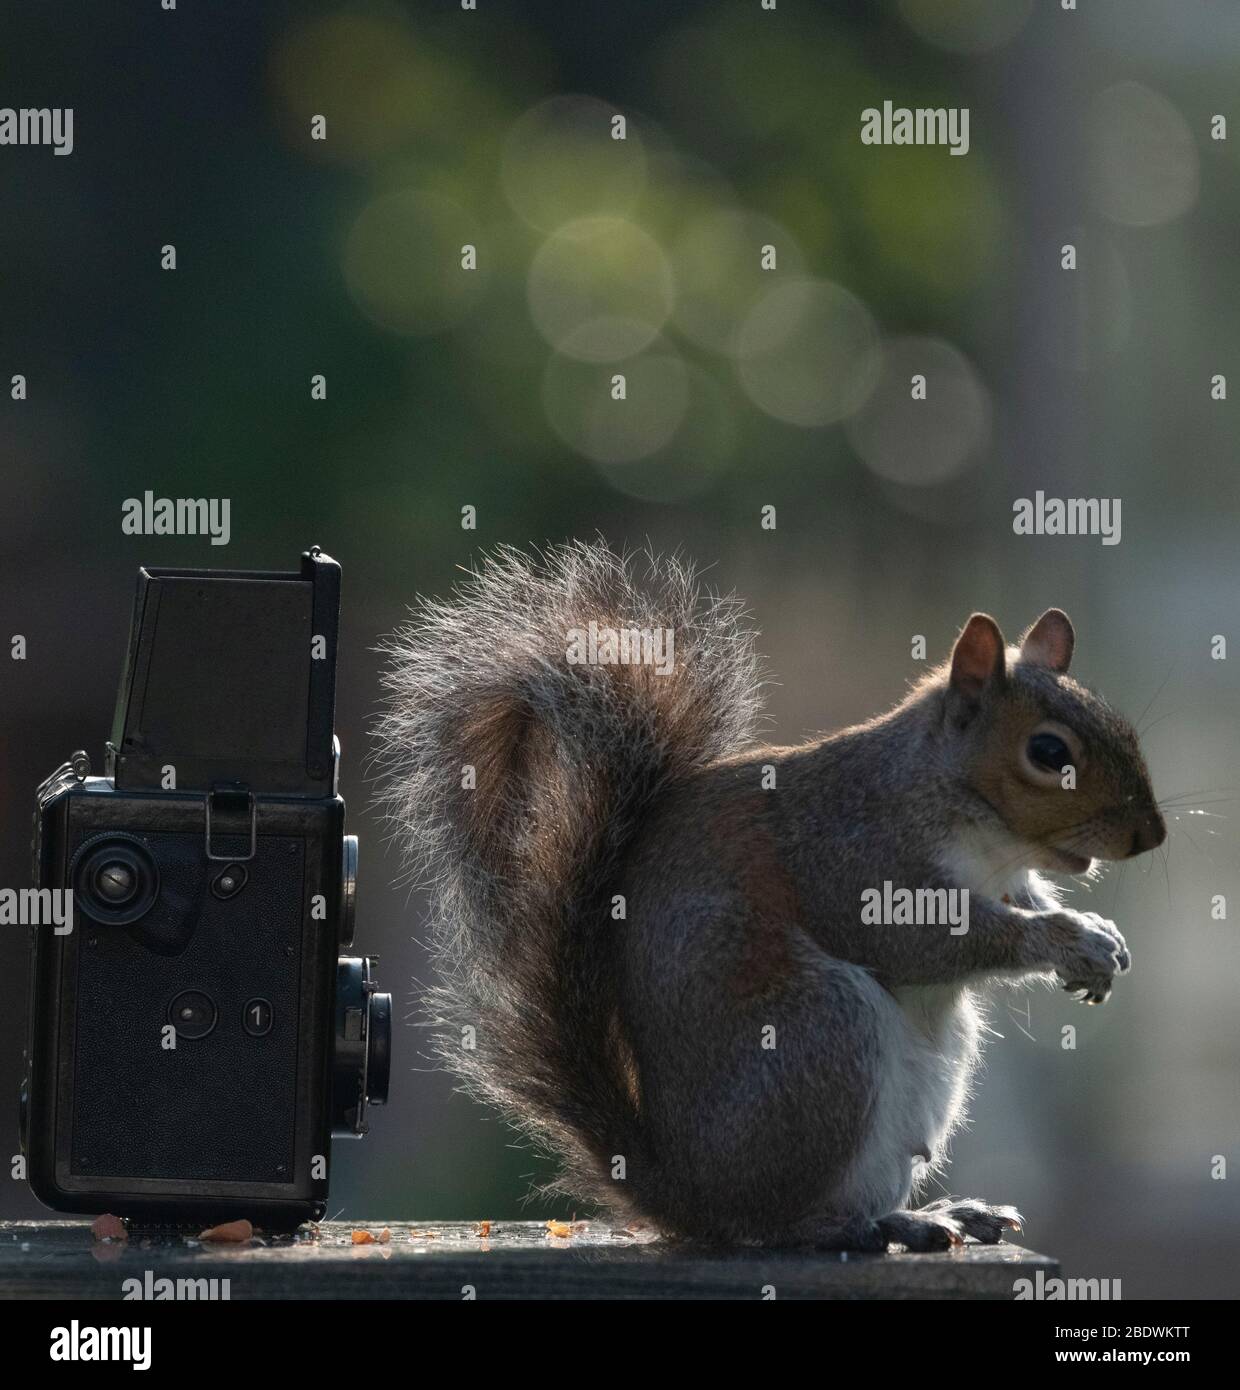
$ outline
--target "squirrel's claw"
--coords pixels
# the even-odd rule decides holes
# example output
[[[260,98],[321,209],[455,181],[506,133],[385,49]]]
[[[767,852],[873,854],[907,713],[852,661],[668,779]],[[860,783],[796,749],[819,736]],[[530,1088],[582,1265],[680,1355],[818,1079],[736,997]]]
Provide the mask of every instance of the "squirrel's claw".
[[[1081,1002],[1091,1005],[1103,1004],[1110,998],[1112,990],[1109,984],[1100,989],[1092,985],[1079,981],[1066,982],[1063,987],[1065,991]]]

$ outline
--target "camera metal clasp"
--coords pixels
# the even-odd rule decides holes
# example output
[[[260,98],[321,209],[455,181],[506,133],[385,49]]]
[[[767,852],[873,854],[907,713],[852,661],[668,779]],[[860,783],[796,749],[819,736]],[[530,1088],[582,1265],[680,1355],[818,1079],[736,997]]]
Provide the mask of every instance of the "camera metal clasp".
[[[41,782],[36,789],[36,800],[40,802],[46,799],[48,793],[60,783],[73,781],[84,782],[91,774],[91,764],[89,756],[84,750],[78,750],[65,762],[58,767]]]
[[[240,788],[214,788],[204,796],[205,818],[205,852],[208,860],[233,863],[245,862],[255,857],[257,845],[257,808],[255,794],[251,791],[244,792],[248,802],[250,848],[248,854],[243,855],[231,854],[215,854],[212,849],[212,803],[215,798],[239,797],[243,794]]]

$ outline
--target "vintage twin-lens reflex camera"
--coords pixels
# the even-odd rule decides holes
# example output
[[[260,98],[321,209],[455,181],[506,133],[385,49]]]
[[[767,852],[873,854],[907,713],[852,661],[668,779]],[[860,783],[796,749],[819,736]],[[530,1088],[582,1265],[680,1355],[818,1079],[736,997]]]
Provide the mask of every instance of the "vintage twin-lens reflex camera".
[[[337,791],[339,747],[333,732],[340,566],[315,547],[293,573],[142,568],[105,775],[93,777],[84,752],[57,769],[38,789],[32,854],[37,887],[72,892],[71,930],[32,926],[31,1009],[20,1123],[29,1181],[39,1199],[64,1212],[111,1212],[154,1224],[249,1219],[268,1228],[289,1227],[325,1212],[331,1136],[365,1133],[367,1107],[387,1101],[392,998],[377,991],[370,957],[352,955],[357,838],[344,835],[344,804]]]

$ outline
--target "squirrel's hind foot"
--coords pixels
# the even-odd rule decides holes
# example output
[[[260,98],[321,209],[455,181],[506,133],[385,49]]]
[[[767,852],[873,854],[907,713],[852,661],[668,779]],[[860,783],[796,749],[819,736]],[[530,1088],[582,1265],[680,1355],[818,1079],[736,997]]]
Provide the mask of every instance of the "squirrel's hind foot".
[[[878,1219],[876,1223],[887,1245],[899,1245],[909,1252],[928,1252],[945,1250],[964,1244],[965,1231],[962,1225],[947,1211],[912,1210],[897,1211]]]
[[[976,1199],[945,1198],[919,1209],[919,1214],[929,1214],[947,1217],[960,1226],[964,1233],[984,1244],[997,1244],[1006,1231],[1021,1231],[1024,1219],[1017,1209],[1008,1205],[992,1205]]]
[[[841,1223],[828,1218],[812,1219],[801,1224],[794,1233],[792,1243],[823,1251],[840,1251],[884,1254],[890,1246],[897,1245],[913,1253],[945,1250],[964,1243],[965,1232],[959,1223],[946,1214],[901,1210],[876,1219],[857,1219]]]
[[[1023,1219],[1014,1207],[988,1204],[977,1200],[947,1198],[916,1210],[898,1210],[876,1219],[859,1219],[842,1223],[828,1218],[815,1219],[803,1223],[794,1234],[794,1243],[819,1250],[882,1253],[894,1245],[915,1253],[942,1251],[963,1245],[968,1235],[985,1244],[997,1244],[1005,1231],[1021,1229]]]

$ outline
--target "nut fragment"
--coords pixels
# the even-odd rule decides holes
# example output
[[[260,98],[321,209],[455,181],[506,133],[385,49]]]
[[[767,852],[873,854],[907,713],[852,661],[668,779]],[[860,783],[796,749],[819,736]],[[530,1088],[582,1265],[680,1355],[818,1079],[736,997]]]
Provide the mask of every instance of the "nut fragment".
[[[91,1225],[92,1236],[97,1240],[107,1240],[128,1241],[128,1232],[121,1219],[113,1214],[100,1214]]]
[[[247,1219],[240,1219],[212,1227],[202,1231],[199,1236],[199,1240],[223,1243],[244,1243],[253,1238],[254,1230],[252,1223]]]

